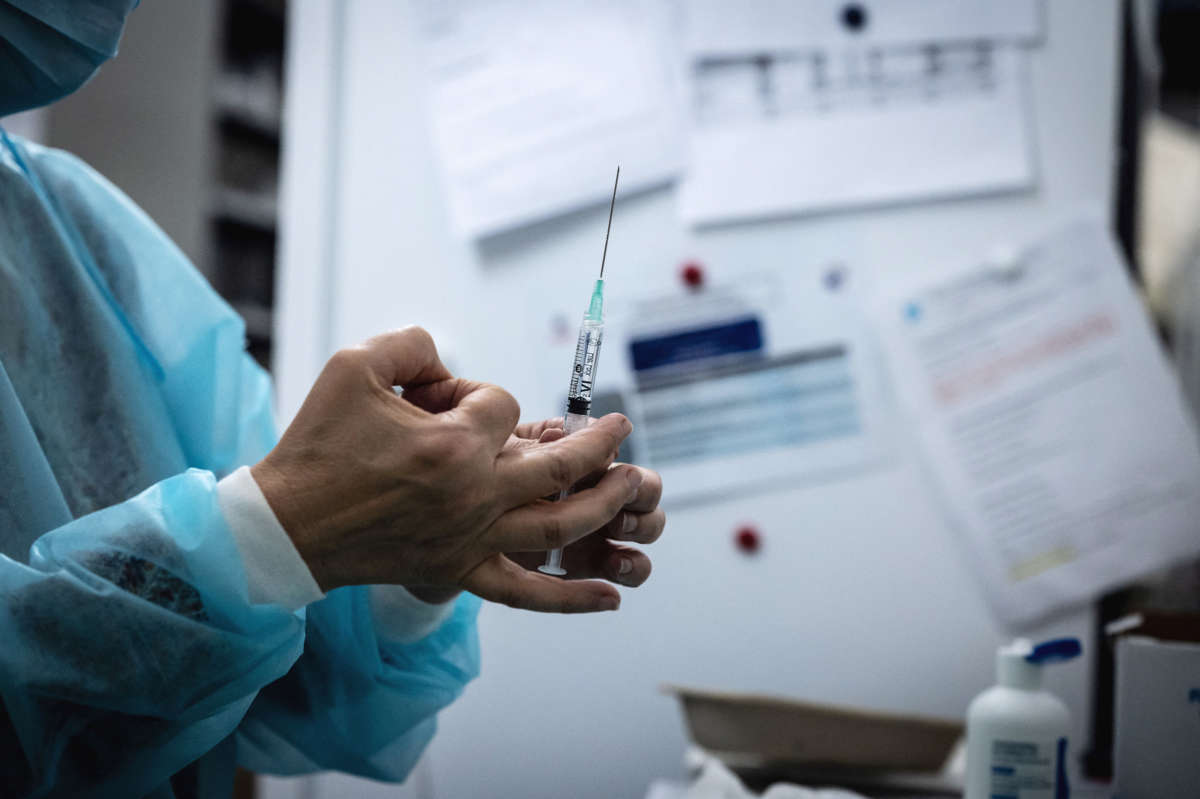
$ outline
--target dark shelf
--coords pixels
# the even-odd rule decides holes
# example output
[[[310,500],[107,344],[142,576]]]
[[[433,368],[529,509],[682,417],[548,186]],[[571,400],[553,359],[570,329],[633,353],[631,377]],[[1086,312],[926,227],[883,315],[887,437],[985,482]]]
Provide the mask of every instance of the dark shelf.
[[[281,107],[287,0],[225,0],[220,64],[211,84],[212,121],[215,143],[208,213],[212,280],[215,287],[246,322],[247,351],[264,367],[270,369],[272,339],[281,129],[283,124]]]
[[[245,135],[277,148],[279,144],[281,132],[281,121],[279,117],[267,115],[260,112],[242,107],[221,104],[219,100],[216,109],[219,123],[225,132],[235,135]]]

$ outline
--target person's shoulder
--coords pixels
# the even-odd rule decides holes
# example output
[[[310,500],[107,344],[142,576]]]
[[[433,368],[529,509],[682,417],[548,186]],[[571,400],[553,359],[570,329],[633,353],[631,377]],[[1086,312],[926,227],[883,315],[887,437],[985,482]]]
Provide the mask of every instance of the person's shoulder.
[[[26,167],[41,177],[51,174],[70,174],[103,183],[108,183],[105,178],[82,159],[68,151],[48,146],[11,133],[6,133],[5,137],[18,152]]]
[[[5,173],[9,173],[22,182],[46,185],[58,183],[65,179],[106,184],[102,176],[79,158],[65,151],[43,145],[7,131],[0,131],[0,165]]]
[[[65,195],[75,200],[89,200],[93,202],[113,202],[139,212],[136,205],[120,189],[84,160],[71,152],[9,135],[22,149],[27,166],[55,195]]]
[[[135,243],[147,249],[169,251],[173,260],[187,261],[185,257],[145,210],[113,183],[80,157],[68,151],[20,139],[10,135],[19,148],[25,167],[42,186],[51,199],[55,212],[71,220],[95,255],[102,271],[107,271],[104,254],[112,248],[107,245],[116,239],[123,243],[122,250]],[[128,268],[128,264],[116,264],[115,269]],[[156,262],[161,268],[166,262],[160,259]]]

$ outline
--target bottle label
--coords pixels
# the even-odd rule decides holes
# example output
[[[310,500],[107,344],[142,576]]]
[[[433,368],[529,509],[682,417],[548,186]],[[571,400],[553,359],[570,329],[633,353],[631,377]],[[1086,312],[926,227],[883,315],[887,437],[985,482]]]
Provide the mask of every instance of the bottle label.
[[[1063,799],[1067,796],[1065,778],[1060,778],[1064,767],[1065,739],[1027,740],[1011,740],[997,739],[992,742],[989,782],[989,799]]]

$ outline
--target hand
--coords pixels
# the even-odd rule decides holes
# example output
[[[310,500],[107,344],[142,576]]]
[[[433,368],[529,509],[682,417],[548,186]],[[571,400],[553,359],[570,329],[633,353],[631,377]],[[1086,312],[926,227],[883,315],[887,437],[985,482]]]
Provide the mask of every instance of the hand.
[[[398,583],[422,593],[462,587],[485,599],[532,610],[574,612],[616,609],[620,597],[612,586],[598,581],[567,582],[521,568],[503,553],[541,551],[569,544],[612,521],[633,498],[644,478],[641,470],[626,466],[608,470],[622,441],[633,427],[621,414],[610,414],[570,437],[526,447],[506,447],[520,414],[516,400],[497,386],[453,378],[440,361],[430,335],[418,328],[407,328],[370,339],[331,358],[277,447],[251,470],[268,501],[323,590],[350,584]],[[605,474],[591,486],[556,504],[538,500],[600,472]]]
[[[617,544],[613,540],[649,544],[660,538],[665,526],[665,513],[657,506],[663,490],[660,476],[652,470],[640,469],[643,479],[635,497],[623,507],[622,512],[601,528],[568,546],[563,552],[563,565],[567,572],[567,579],[603,578],[634,588],[645,582],[651,571],[651,561],[645,554],[634,548]],[[540,422],[519,425],[506,446],[511,449],[520,449],[559,440],[564,436],[561,417]],[[511,559],[528,569],[535,569],[545,562],[545,553],[508,553]],[[589,476],[576,486],[576,490],[594,486],[606,472],[597,472]],[[622,468],[622,464],[613,464],[609,469]]]

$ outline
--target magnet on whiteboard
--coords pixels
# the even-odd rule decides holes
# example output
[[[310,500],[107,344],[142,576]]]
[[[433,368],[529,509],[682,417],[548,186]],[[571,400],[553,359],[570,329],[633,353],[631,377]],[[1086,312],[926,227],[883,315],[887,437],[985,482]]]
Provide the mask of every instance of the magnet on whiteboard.
[[[735,534],[735,539],[736,545],[744,554],[755,554],[761,547],[761,535],[756,528],[746,525],[739,528]]]
[[[680,277],[683,283],[688,287],[692,289],[697,289],[701,287],[705,280],[704,270],[701,264],[695,261],[687,261],[680,267]]]
[[[843,264],[835,263],[826,270],[823,276],[823,283],[828,291],[835,292],[841,289],[847,281],[848,275],[848,270]]]

